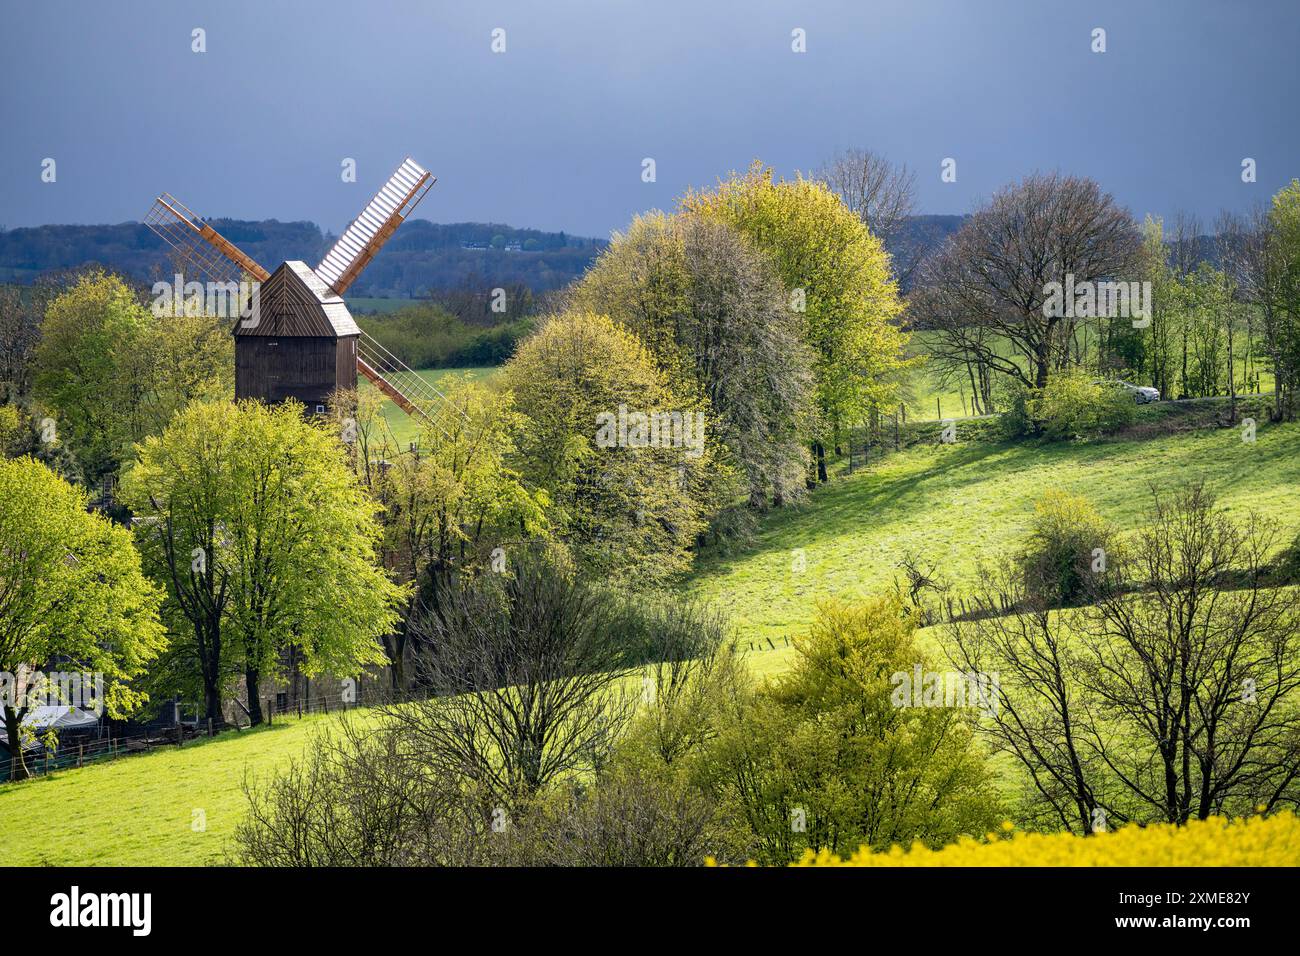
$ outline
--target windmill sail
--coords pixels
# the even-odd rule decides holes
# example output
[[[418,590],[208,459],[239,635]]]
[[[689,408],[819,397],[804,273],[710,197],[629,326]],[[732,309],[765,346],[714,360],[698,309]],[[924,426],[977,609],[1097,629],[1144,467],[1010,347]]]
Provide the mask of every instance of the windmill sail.
[[[421,376],[370,335],[362,331],[357,342],[357,366],[359,372],[409,415],[421,417],[439,429],[445,437],[451,437],[435,416],[435,410],[443,409],[468,422],[468,416],[434,385]]]
[[[335,293],[342,295],[433,184],[436,179],[408,156],[356,219],[344,232],[314,271]]]
[[[270,277],[267,271],[168,193],[162,193],[142,222],[173,248],[178,268],[189,278],[220,282],[239,282],[246,274],[261,282]]]

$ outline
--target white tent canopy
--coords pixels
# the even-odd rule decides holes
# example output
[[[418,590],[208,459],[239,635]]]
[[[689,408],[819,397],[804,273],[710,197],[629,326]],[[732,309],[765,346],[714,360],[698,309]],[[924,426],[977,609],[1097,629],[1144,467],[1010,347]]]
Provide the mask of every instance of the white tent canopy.
[[[96,725],[98,720],[95,714],[70,705],[33,707],[24,717],[21,726],[26,733],[38,734],[53,730],[64,730],[90,727]],[[7,733],[0,723],[0,741],[7,742]]]

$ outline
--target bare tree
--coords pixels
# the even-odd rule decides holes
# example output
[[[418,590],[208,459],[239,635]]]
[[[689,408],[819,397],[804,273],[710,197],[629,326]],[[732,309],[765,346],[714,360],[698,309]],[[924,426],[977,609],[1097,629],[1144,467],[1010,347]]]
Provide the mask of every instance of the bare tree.
[[[1183,278],[1194,273],[1203,257],[1200,240],[1202,228],[1199,218],[1194,214],[1183,211],[1174,213],[1172,227],[1168,239],[1170,266],[1178,278]]]
[[[433,774],[466,780],[504,813],[524,817],[529,801],[550,782],[573,771],[599,766],[607,759],[617,735],[630,716],[630,698],[621,685],[629,662],[615,599],[580,580],[552,559],[524,552],[509,574],[484,573],[470,582],[442,581],[435,610],[431,607],[413,626],[424,640],[415,658],[417,679],[433,694],[429,699],[386,707],[386,715],[406,734]]]
[[[972,362],[1041,389],[1071,343],[1077,320],[1044,308],[1053,283],[1081,283],[1134,278],[1141,244],[1133,218],[1092,180],[1052,174],[1036,175],[1000,191],[966,223],[924,267],[920,282],[930,290],[926,314],[930,324],[970,351]],[[995,334],[983,340],[970,336],[960,339],[957,329],[973,324]],[[1001,343],[1010,344],[1010,354],[1005,354]]]
[[[998,674],[996,709],[982,726],[995,751],[1009,755],[1026,770],[1033,796],[1024,802],[1028,824],[1085,833],[1093,832],[1097,811],[1105,806],[1104,796],[1094,790],[1098,775],[1097,761],[1083,742],[1088,732],[1077,685],[1070,679],[1075,657],[1067,619],[1040,596],[1030,595],[1018,563],[1010,558],[992,567],[981,567],[982,586],[974,597],[977,606],[1013,606],[1014,613],[983,615],[949,623],[949,657],[964,672]]]
[[[938,385],[963,391],[969,389],[974,416],[994,412],[994,378],[997,370],[987,358],[998,354],[996,331],[984,325],[962,321],[960,316],[946,310],[941,292],[933,287],[921,287],[910,296],[908,314],[912,323],[933,333],[926,340],[927,366]]]
[[[1274,585],[1269,562],[1275,531],[1253,515],[1236,525],[1198,484],[1168,494],[1154,493],[1147,524],[1120,558],[1091,582],[1090,605],[1073,612],[1053,612],[1024,593],[1023,581],[1013,572],[986,577],[987,588],[1018,603],[1019,613],[952,624],[950,653],[966,667],[1000,673],[999,711],[985,728],[998,749],[1013,755],[1027,770],[1039,804],[1064,826],[1090,833],[1102,820],[1182,822],[1219,813],[1297,805],[1300,789],[1300,593]]]
[[[1108,733],[1095,735],[1090,744],[1132,798],[1136,809],[1171,823],[1224,811],[1240,812],[1256,806],[1294,805],[1300,796],[1300,718],[1296,700],[1300,687],[1300,598],[1293,589],[1274,587],[1269,560],[1277,530],[1252,514],[1237,526],[1200,484],[1169,494],[1155,494],[1147,528],[1138,534],[1131,559],[1118,563],[1118,574],[1100,579],[1086,629],[1079,675]]]
[[[905,583],[895,579],[894,588],[906,606],[914,609],[919,616],[919,626],[926,627],[935,623],[939,617],[937,609],[930,606],[927,602],[931,595],[941,602],[950,590],[950,584],[943,575],[937,562],[927,559],[918,551],[910,549],[904,551],[896,568],[903,572]]]
[[[908,285],[924,251],[920,243],[904,244],[903,227],[915,211],[915,173],[904,164],[895,164],[882,155],[868,149],[854,148],[836,153],[813,174],[814,178],[824,181],[891,251],[895,275],[904,286]]]

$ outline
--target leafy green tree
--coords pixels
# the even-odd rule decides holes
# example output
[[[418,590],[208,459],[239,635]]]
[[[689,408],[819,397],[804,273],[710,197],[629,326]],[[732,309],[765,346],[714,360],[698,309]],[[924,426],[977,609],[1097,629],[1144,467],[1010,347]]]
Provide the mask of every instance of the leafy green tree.
[[[1294,180],[1273,197],[1268,216],[1267,261],[1260,270],[1271,274],[1261,282],[1269,301],[1265,313],[1270,322],[1266,329],[1269,351],[1274,355],[1275,377],[1279,393],[1278,408],[1289,417],[1294,415],[1294,393],[1300,380],[1300,180]]]
[[[963,834],[983,834],[998,820],[999,808],[968,712],[952,706],[913,706],[910,695],[898,706],[899,674],[911,679],[918,665],[925,671],[925,657],[915,643],[915,621],[897,597],[852,604],[823,603],[810,633],[797,641],[798,658],[790,672],[749,698],[740,697],[714,746],[722,792],[739,806],[754,835],[760,862],[787,864],[805,850],[853,851],[864,845],[878,849],[918,841],[936,848]]]
[[[515,409],[512,395],[477,384],[465,376],[442,385],[448,401],[427,409],[430,419],[418,418],[419,438],[414,450],[399,450],[381,428],[382,416],[369,391],[358,395],[352,405],[355,440],[352,446],[355,468],[372,495],[385,505],[380,515],[388,564],[399,582],[415,585],[399,626],[384,637],[395,689],[404,689],[407,639],[411,622],[420,604],[437,601],[439,582],[458,572],[474,572],[492,564],[495,553],[498,565],[509,566],[516,543],[547,534],[545,510],[549,500],[544,490],[527,490],[520,475],[508,464],[527,419]]]
[[[190,624],[186,637],[201,665],[209,709],[227,667],[226,652],[235,654],[244,673],[253,723],[262,719],[257,687],[264,677],[276,677],[290,648],[300,655],[306,673],[348,674],[367,664],[384,662],[379,640],[395,625],[405,590],[392,582],[377,562],[381,531],[376,515],[379,506],[354,479],[340,438],[329,428],[305,419],[297,403],[269,407],[257,402],[201,402],[190,405],[158,436],[150,436],[138,448],[138,461],[124,481],[124,497],[143,520],[141,538],[155,574],[167,584],[171,608]]]
[[[574,305],[609,316],[641,338],[679,391],[705,396],[716,414],[722,442],[745,475],[751,504],[762,507],[772,498],[779,504],[799,496],[804,484],[806,457],[802,444],[813,416],[810,365],[812,355],[802,339],[802,317],[787,307],[784,289],[768,258],[732,226],[696,215],[654,213],[636,218],[626,233],[617,236],[574,291]]]
[[[204,315],[156,316],[118,276],[91,271],[49,303],[41,328],[41,340],[35,355],[35,394],[54,414],[59,430],[83,465],[86,478],[93,481],[118,469],[130,456],[133,443],[159,431],[176,411],[193,399],[227,397],[233,392],[233,339],[217,319]]]
[[[631,333],[605,316],[575,311],[553,316],[521,347],[504,371],[505,382],[529,420],[519,439],[518,455],[524,479],[550,496],[549,518],[557,538],[570,546],[580,566],[615,580],[654,584],[690,567],[692,546],[716,504],[714,488],[727,478],[725,467],[715,464],[715,448],[708,432],[708,408],[703,402],[676,394],[644,345]],[[656,414],[675,415],[681,429],[660,428],[657,442],[649,439],[644,429],[624,428],[625,417]]]
[[[837,441],[842,429],[863,421],[871,411],[893,406],[897,397],[900,374],[910,365],[904,354],[909,337],[895,324],[903,308],[882,243],[825,183],[811,180],[774,181],[772,172],[756,162],[744,176],[733,175],[711,192],[690,192],[681,202],[682,209],[731,223],[771,257],[788,293],[787,306],[803,317],[805,338],[814,355],[815,394],[822,421],[813,437],[819,480],[826,480],[825,450],[827,441]]]
[[[105,687],[104,705],[111,716],[125,716],[147,699],[129,683],[163,650],[167,636],[157,616],[162,595],[145,576],[128,531],[86,510],[86,496],[34,459],[0,460],[0,669],[15,679],[20,670],[65,660],[64,668],[103,676]],[[25,778],[28,772],[22,760],[20,725],[29,707],[15,697],[3,701],[3,715],[15,779]]]

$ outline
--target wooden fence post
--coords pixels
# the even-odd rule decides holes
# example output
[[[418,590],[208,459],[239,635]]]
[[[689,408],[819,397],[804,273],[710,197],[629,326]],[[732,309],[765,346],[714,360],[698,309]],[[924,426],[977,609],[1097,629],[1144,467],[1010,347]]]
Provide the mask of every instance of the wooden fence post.
[[[80,743],[78,745],[78,762],[77,764],[78,768],[82,768],[84,761],[84,744]]]

